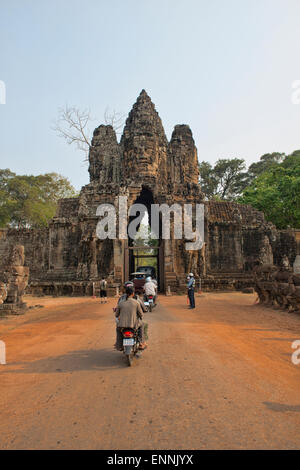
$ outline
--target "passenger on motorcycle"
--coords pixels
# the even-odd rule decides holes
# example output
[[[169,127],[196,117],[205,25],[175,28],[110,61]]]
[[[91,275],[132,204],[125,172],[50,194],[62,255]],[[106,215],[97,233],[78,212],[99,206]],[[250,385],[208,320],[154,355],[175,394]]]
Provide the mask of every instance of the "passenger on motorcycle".
[[[122,350],[122,335],[120,329],[118,329],[118,319],[116,319],[117,323],[116,332],[116,339],[115,348],[119,350]],[[132,287],[134,290],[134,285],[132,281],[127,281],[128,282],[125,282],[123,288],[124,286],[123,294],[119,297],[117,306],[123,301],[127,299],[126,291],[127,287]],[[136,294],[134,294],[134,299],[136,299],[139,303],[143,312],[147,312],[147,309],[142,299]],[[116,308],[113,308],[114,312],[116,312]]]
[[[151,277],[147,277],[143,288],[146,296],[153,296],[153,301],[155,305],[156,299],[156,297],[157,285],[153,282]]]
[[[138,335],[140,346],[138,347],[142,350],[146,349],[147,346],[145,342],[144,335],[144,331],[143,312],[140,304],[134,297],[134,288],[129,285],[126,289],[126,300],[119,301],[116,311],[115,315],[118,320],[118,324],[117,329],[120,334],[122,328],[132,328],[138,331]],[[117,349],[121,349],[121,346],[118,340],[122,335],[117,333]]]
[[[120,297],[118,301],[118,305],[122,300],[126,300],[126,288],[128,287],[132,287],[134,290],[134,286],[133,282],[129,281],[126,281],[124,285],[124,292]],[[134,295],[134,297],[140,304],[143,311],[144,312],[148,311],[143,301],[136,292]]]

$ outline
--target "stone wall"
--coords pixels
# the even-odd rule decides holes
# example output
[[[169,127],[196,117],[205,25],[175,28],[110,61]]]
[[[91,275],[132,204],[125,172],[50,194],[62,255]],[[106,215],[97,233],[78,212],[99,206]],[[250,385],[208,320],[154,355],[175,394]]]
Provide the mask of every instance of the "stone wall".
[[[49,265],[49,229],[0,229],[0,271],[7,263],[11,247],[17,245],[23,245],[25,254],[25,265],[29,267],[30,273],[30,280],[39,280],[46,277]]]
[[[24,265],[25,258],[24,255],[24,246],[20,245],[11,245],[5,263],[2,267],[0,273],[0,288],[1,292],[0,301],[0,316],[4,316],[10,314],[23,314],[27,307],[26,303],[23,300],[23,296],[29,280],[29,268]]]

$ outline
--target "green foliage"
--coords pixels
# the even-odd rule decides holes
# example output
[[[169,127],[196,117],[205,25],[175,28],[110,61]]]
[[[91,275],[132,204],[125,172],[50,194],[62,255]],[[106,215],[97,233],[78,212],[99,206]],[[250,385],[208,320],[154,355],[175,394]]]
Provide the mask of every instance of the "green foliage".
[[[278,227],[282,229],[287,227],[300,228],[300,151],[296,151],[288,156],[280,163],[273,162],[267,169],[254,179],[250,186],[245,189],[243,195],[238,202],[249,204],[265,213],[266,218]]]
[[[134,242],[134,246],[139,247],[143,247],[146,249],[135,250],[135,270],[139,266],[153,266],[157,271],[157,250],[155,249],[159,244],[159,240],[154,238],[149,224],[141,223],[135,238]],[[147,255],[147,258],[142,258],[138,256],[142,256]],[[153,257],[150,256],[153,255]]]
[[[155,238],[154,239],[154,235],[151,231],[151,228],[149,224],[150,223],[145,224],[141,223],[137,232],[134,242],[134,246],[149,248],[154,248],[158,246],[159,244],[159,240]]]
[[[242,192],[246,186],[248,181],[246,172],[243,171],[247,168],[243,159],[234,158],[232,159],[219,159],[213,167],[210,163],[204,161],[199,164],[200,177],[200,181],[201,188],[207,199],[226,200],[235,200]]]
[[[212,165],[209,162],[203,161],[199,163],[200,180],[199,181],[201,188],[207,199],[215,198],[214,197],[216,193],[217,183],[217,182],[216,178],[214,174]]]
[[[256,162],[250,165],[247,172],[245,172],[245,162],[241,159],[219,159],[214,166],[204,161],[199,164],[201,188],[207,199],[221,200],[231,200],[251,205],[264,213],[267,219],[272,222],[279,228],[285,228],[289,226],[300,229],[300,149],[287,156],[283,153],[276,152],[265,154]]]
[[[8,169],[0,170],[0,227],[10,226],[23,227],[39,227],[46,226],[48,222],[55,214],[58,199],[66,197],[76,197],[76,192],[68,180],[62,176],[55,173],[51,173],[37,176],[29,175],[17,175]]]
[[[266,171],[271,169],[271,168],[284,160],[285,154],[283,153],[274,152],[272,153],[265,154],[261,156],[259,161],[254,163],[249,166],[248,172],[250,180],[249,182],[253,179]]]

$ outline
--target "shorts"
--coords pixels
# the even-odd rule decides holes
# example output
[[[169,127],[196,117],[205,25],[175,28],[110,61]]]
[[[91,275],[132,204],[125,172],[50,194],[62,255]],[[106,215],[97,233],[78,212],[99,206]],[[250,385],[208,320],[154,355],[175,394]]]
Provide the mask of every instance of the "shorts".
[[[107,297],[107,291],[105,290],[100,290],[100,298]]]

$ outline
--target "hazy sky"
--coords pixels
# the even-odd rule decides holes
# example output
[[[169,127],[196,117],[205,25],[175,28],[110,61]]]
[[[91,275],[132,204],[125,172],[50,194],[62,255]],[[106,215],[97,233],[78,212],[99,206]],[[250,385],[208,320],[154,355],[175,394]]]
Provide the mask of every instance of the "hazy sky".
[[[67,176],[78,189],[88,182],[87,165],[83,163],[83,156],[75,147],[69,146],[50,129],[59,107],[68,104],[90,109],[95,119],[92,124],[93,128],[102,123],[106,107],[128,114],[140,91],[145,88],[155,104],[169,138],[175,124],[185,123],[190,125],[198,148],[199,160],[207,160],[213,163],[219,158],[240,157],[251,163],[267,152],[279,151],[288,153],[300,148],[300,105],[292,105],[291,98],[293,81],[300,80],[300,0],[65,0],[0,0],[0,79],[6,83],[6,105],[0,104],[0,168],[8,167],[18,173],[34,174],[55,171]]]

